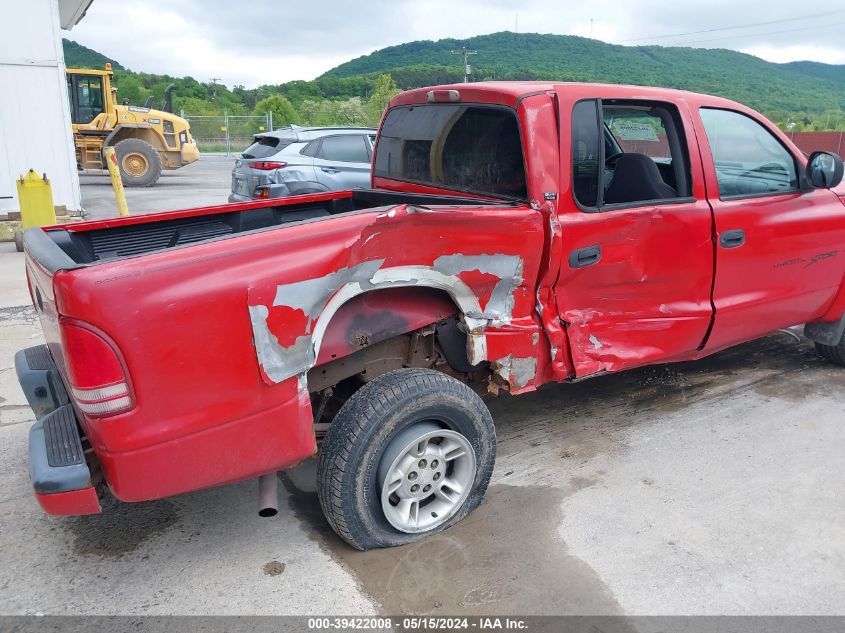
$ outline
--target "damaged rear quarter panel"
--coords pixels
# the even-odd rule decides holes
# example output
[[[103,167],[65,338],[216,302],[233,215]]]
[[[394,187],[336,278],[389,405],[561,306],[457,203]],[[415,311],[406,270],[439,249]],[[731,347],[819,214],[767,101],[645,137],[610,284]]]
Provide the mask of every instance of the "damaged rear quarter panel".
[[[425,208],[401,205],[345,218],[343,229],[328,237],[324,231],[304,238],[301,255],[296,247],[287,249],[280,262],[307,261],[309,266],[292,271],[274,269],[250,281],[247,302],[257,358],[263,380],[274,385],[306,372],[315,364],[326,331],[334,314],[349,300],[364,293],[385,288],[406,287],[430,287],[446,292],[464,315],[470,330],[470,361],[488,360],[487,335],[498,330],[524,340],[526,330],[537,331],[533,320],[535,283],[540,263],[543,229],[541,214],[527,206],[453,207]],[[390,306],[395,313],[402,314],[402,305]],[[322,227],[334,221],[313,225]]]

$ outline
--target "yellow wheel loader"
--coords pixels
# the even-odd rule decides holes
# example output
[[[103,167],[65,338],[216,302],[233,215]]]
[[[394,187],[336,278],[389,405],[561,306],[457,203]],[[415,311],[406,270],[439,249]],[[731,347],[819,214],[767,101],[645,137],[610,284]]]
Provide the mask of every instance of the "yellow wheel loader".
[[[191,135],[188,121],[173,114],[169,86],[165,94],[165,111],[117,103],[117,91],[111,87],[112,70],[108,63],[105,70],[67,69],[67,83],[77,161],[79,169],[106,169],[104,147],[114,146],[124,186],[151,186],[157,181],[163,169],[176,169],[198,160],[199,152]]]

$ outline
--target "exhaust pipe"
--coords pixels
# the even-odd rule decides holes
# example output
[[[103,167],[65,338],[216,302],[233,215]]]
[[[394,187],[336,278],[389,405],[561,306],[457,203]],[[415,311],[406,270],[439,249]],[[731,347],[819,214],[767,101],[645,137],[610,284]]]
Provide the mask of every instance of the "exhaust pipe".
[[[275,516],[278,512],[278,480],[277,473],[274,472],[269,474],[263,475],[258,478],[259,496],[259,516],[264,517],[270,517]]]
[[[164,111],[169,113],[173,113],[172,96],[172,91],[176,85],[172,83],[165,88],[164,95]]]

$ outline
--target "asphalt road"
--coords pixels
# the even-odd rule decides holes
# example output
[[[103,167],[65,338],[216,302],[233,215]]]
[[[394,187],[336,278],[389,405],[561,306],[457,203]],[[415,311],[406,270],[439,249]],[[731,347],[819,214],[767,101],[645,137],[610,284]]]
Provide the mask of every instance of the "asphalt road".
[[[231,187],[231,174],[235,156],[204,154],[198,161],[177,170],[163,172],[158,182],[153,187],[124,187],[130,214],[154,212],[227,203]],[[83,207],[85,217],[91,219],[114,217],[118,214],[110,178],[107,171],[89,170],[80,174]]]
[[[367,614],[845,614],[845,370],[822,362],[807,342],[783,331],[695,363],[653,367],[570,385],[549,386],[519,398],[501,397],[489,402],[498,429],[499,455],[489,494],[480,508],[455,528],[413,546],[365,553],[351,550],[331,532],[318,512],[311,463],[282,478],[282,512],[272,520],[257,517],[257,487],[252,481],[144,504],[107,503],[102,516],[60,519],[43,516],[31,495],[27,472],[27,432],[33,419],[17,386],[12,365],[14,350],[41,342],[41,334],[24,285],[21,256],[8,244],[0,244],[0,549],[0,614]],[[215,157],[164,178],[160,188],[130,191],[130,207],[137,211],[195,206],[225,199],[228,163]],[[96,184],[83,179],[83,197],[90,212],[107,214],[107,198]]]

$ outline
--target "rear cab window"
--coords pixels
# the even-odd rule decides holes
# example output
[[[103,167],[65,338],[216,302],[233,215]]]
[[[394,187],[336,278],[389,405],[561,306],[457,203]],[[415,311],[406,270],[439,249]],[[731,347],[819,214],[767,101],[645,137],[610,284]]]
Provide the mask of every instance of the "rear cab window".
[[[398,107],[391,109],[385,117],[377,142],[373,174],[377,177],[488,196],[527,199],[527,194],[522,145],[517,119],[513,111],[505,107],[462,104],[430,104]]]

